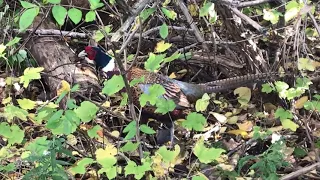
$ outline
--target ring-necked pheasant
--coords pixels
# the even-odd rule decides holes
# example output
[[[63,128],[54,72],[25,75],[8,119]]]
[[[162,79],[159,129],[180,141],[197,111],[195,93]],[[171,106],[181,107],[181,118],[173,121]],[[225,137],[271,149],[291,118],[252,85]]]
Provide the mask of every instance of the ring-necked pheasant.
[[[176,110],[180,110],[191,107],[190,105],[202,97],[204,93],[213,93],[225,91],[234,88],[250,83],[266,80],[271,77],[279,73],[263,73],[259,74],[247,75],[231,78],[224,79],[200,84],[188,83],[169,78],[169,77],[155,73],[150,72],[133,66],[127,74],[127,79],[130,81],[136,78],[145,77],[145,81],[143,84],[141,83],[136,86],[132,88],[134,102],[133,102],[136,106],[140,106],[138,100],[141,93],[148,93],[148,89],[151,85],[156,83],[161,85],[165,88],[166,92],[163,96],[166,99],[171,99],[175,102],[176,106]],[[101,48],[97,47],[90,46],[86,46],[84,50],[80,52],[78,56],[85,59],[88,63],[95,64],[97,69],[101,69],[110,79],[115,74],[120,75],[119,71],[116,66],[113,58],[105,53]],[[154,110],[154,107],[148,107],[144,110]]]

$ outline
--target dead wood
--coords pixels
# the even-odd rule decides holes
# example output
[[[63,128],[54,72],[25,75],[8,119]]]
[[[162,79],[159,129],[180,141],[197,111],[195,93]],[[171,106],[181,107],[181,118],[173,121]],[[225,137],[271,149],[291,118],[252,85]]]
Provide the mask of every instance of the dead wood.
[[[52,97],[56,96],[56,92],[59,87],[61,80],[65,80],[71,84],[79,84],[81,88],[80,89],[80,93],[88,97],[92,94],[95,94],[99,92],[99,85],[97,81],[94,76],[92,77],[85,74],[82,68],[76,66],[76,64],[72,64],[72,62],[75,62],[77,57],[75,53],[71,50],[61,38],[53,37],[45,37],[35,36],[30,39],[26,46],[39,65],[45,69],[46,74],[43,76],[46,84],[48,85],[50,92],[50,96]],[[47,18],[39,27],[39,29],[57,29],[56,25],[52,22],[50,18]],[[41,17],[37,17],[32,25],[34,29],[41,21]]]

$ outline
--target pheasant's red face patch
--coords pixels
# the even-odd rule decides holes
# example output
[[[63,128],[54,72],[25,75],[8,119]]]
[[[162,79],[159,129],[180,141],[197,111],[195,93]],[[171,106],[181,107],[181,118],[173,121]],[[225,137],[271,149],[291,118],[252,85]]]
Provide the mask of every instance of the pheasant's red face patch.
[[[86,54],[87,52],[87,57],[91,60],[95,60],[96,54],[97,54],[96,50],[95,50],[90,46],[86,46],[85,49]]]

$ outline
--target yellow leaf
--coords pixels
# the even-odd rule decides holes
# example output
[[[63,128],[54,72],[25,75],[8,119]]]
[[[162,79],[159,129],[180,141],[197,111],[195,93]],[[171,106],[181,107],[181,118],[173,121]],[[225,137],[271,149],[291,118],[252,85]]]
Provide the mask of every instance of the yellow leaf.
[[[307,103],[308,99],[308,96],[304,96],[302,97],[295,102],[295,107],[296,109],[300,109],[303,108],[303,107],[306,101]]]
[[[11,102],[12,98],[10,97],[7,98],[2,100],[2,104],[4,105],[10,102]]]
[[[243,123],[237,123],[237,125],[241,131],[242,130],[247,131],[247,132],[252,130],[253,126],[253,125],[252,121],[247,121]]]
[[[221,123],[225,123],[227,119],[227,117],[225,115],[213,112],[210,112],[210,114],[211,114]]]
[[[169,78],[173,79],[177,77],[176,76],[174,72],[170,74]]]
[[[102,106],[108,108],[109,108],[111,103],[109,102],[111,101],[107,101],[103,103]]]
[[[188,7],[189,11],[192,17],[193,16],[198,16],[198,12],[197,8],[195,4],[189,4]]]
[[[232,130],[228,131],[229,134],[240,135],[244,138],[247,138],[248,137],[248,133],[246,131],[238,129],[239,130]]]
[[[160,53],[165,51],[171,47],[173,45],[169,43],[165,43],[164,41],[161,41],[157,43],[155,50],[155,52]]]
[[[95,154],[96,154],[97,157],[99,157],[99,159],[104,159],[110,157],[114,157],[117,153],[117,148],[113,145],[109,143],[108,143],[105,148],[105,149],[100,148],[96,150]]]
[[[67,81],[63,80],[62,79],[60,86],[61,88],[57,90],[57,95],[59,96],[64,92],[69,92],[70,90],[70,85]]]
[[[251,98],[251,90],[249,88],[245,87],[240,87],[234,90],[234,92],[235,95],[238,95],[238,99],[237,97],[239,103],[242,105],[247,105]]]
[[[74,135],[70,134],[67,136],[67,140],[68,144],[73,145],[73,146],[77,144],[77,139]]]

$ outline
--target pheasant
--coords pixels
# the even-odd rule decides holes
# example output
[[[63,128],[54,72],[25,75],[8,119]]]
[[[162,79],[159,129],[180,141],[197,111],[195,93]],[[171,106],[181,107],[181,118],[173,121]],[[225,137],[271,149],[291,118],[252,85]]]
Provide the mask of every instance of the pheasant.
[[[140,104],[138,100],[142,93],[147,93],[151,85],[155,84],[159,84],[163,86],[166,92],[162,97],[166,99],[170,99],[174,101],[176,105],[176,110],[181,110],[185,109],[190,108],[192,103],[199,99],[206,93],[215,93],[224,91],[241,86],[246,84],[265,80],[277,74],[278,73],[263,73],[251,75],[247,75],[224,79],[200,84],[189,83],[169,78],[170,77],[151,72],[136,67],[132,67],[126,75],[128,80],[130,81],[136,78],[139,78],[143,76],[146,78],[144,82],[137,85],[131,89],[133,96],[134,104],[139,107]],[[106,74],[107,78],[111,78],[115,74],[119,75],[120,73],[117,67],[116,67],[114,59],[103,51],[101,48],[97,47],[90,46],[86,46],[85,49],[78,54],[78,57],[85,59],[88,63],[95,64],[97,69],[100,69]],[[143,109],[153,111],[155,107],[147,107]],[[176,113],[180,111],[174,111]]]

